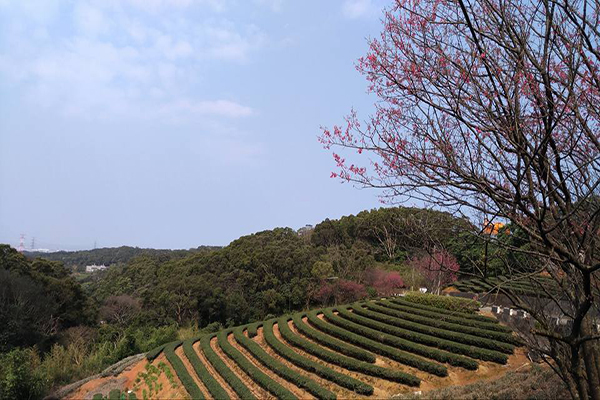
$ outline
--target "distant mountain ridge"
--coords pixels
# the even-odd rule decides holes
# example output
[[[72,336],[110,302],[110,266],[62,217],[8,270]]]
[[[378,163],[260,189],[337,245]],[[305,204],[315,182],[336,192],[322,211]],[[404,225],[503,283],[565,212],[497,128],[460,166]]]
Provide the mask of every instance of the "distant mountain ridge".
[[[128,262],[134,258],[140,256],[152,256],[156,257],[161,256],[176,257],[174,258],[185,257],[197,253],[202,253],[209,252],[220,249],[222,246],[201,246],[186,250],[156,249],[127,246],[121,246],[119,247],[105,248],[77,251],[61,251],[49,253],[46,252],[24,251],[24,255],[29,259],[42,258],[53,261],[61,261],[65,266],[73,268],[82,268],[88,265],[110,265]]]

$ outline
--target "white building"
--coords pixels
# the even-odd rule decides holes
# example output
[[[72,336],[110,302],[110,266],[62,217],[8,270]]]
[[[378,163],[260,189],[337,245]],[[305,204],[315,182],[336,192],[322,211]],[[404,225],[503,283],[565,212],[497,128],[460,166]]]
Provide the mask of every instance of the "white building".
[[[97,265],[93,264],[95,265],[90,265],[86,266],[85,271],[89,273],[106,269],[108,267],[104,265]]]

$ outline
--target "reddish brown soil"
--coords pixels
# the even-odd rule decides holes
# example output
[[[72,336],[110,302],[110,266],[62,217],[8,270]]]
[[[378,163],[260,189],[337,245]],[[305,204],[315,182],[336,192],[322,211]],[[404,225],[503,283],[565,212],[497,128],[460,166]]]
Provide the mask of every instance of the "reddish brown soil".
[[[200,342],[196,342],[193,347],[201,361],[207,369],[211,375],[215,378],[220,385],[227,393],[230,399],[235,400],[240,399],[235,392],[223,378],[214,368],[208,360],[204,354],[200,346]]]
[[[118,377],[110,377],[94,379],[88,382],[72,393],[65,398],[69,400],[90,399],[97,393],[101,393],[105,396],[108,396],[109,391],[113,389],[118,389],[124,391],[132,389],[135,385],[135,381],[139,372],[145,372],[145,366],[148,362],[144,359],[123,371]],[[166,363],[172,371],[178,387],[173,389],[168,379],[164,373],[161,373],[157,382],[162,385],[161,398],[180,399],[189,398],[188,394],[179,380],[172,367],[168,362],[165,355],[162,354],[154,360],[152,364],[156,366],[161,362]],[[147,387],[142,385],[134,392],[139,400],[143,398],[143,389]]]
[[[255,366],[269,375],[269,377],[294,394],[297,398],[301,399],[305,399],[314,398],[311,394],[291,383],[282,378],[268,369],[257,360],[237,342],[232,333],[228,337],[229,342],[239,351]],[[261,330],[262,333],[262,327]]]
[[[211,346],[217,354],[229,368],[230,370],[234,372],[237,376],[249,389],[258,399],[275,399],[272,395],[254,382],[245,372],[240,369],[238,365],[225,354],[223,352],[218,344],[217,338],[216,337],[211,340]]]
[[[183,350],[182,345],[176,349],[175,353],[181,360],[185,366],[189,374],[193,379],[205,398],[207,399],[211,398],[210,393],[206,387],[197,375],[193,367],[189,361]]]

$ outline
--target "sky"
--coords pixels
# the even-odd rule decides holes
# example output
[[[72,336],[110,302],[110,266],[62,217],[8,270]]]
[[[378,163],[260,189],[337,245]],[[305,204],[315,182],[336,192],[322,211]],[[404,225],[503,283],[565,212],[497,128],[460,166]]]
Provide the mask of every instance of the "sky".
[[[381,206],[377,192],[358,188],[329,177],[335,166],[330,151],[324,150],[317,140],[321,127],[340,123],[353,107],[366,119],[376,99],[366,92],[366,80],[355,69],[356,60],[367,53],[367,39],[379,35],[383,8],[390,3],[384,0],[72,0],[0,0],[0,242],[18,246],[20,234],[25,234],[25,246],[43,248],[72,250],[125,245],[159,248],[189,248],[204,245],[225,245],[240,236],[277,227],[299,227]]]

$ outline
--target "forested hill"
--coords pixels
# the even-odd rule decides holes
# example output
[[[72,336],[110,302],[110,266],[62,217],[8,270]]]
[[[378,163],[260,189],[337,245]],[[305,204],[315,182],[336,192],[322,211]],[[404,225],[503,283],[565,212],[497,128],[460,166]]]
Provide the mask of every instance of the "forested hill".
[[[133,247],[129,246],[122,246],[113,248],[100,248],[91,250],[75,251],[61,251],[49,253],[41,252],[33,252],[25,251],[24,254],[28,259],[42,258],[53,261],[60,261],[66,266],[72,268],[81,268],[87,265],[110,265],[122,263],[127,263],[136,257],[145,255],[155,257],[164,256],[181,258],[200,252],[209,252],[220,248],[220,246],[201,246],[187,250],[154,249]]]

